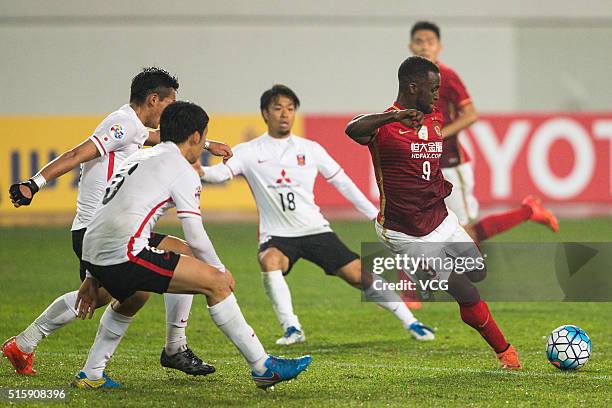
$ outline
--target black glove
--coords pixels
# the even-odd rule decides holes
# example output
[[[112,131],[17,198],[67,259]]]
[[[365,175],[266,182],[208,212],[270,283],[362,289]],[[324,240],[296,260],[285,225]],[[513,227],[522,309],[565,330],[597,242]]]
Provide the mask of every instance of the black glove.
[[[30,204],[32,200],[35,193],[39,191],[39,188],[33,180],[29,179],[28,181],[19,183],[11,185],[9,190],[9,194],[11,199],[14,204],[22,205],[26,206]],[[21,185],[25,186],[29,188],[31,192],[31,196],[29,198],[23,195],[20,188]]]

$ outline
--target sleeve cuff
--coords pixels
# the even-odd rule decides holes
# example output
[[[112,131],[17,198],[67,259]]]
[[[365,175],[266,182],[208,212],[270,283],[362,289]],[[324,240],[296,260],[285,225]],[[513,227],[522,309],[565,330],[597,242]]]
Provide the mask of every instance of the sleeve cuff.
[[[326,178],[327,181],[329,181],[335,177],[342,171],[342,167],[339,167],[337,171],[332,174],[331,176],[327,177]]]
[[[234,178],[238,175],[237,172],[234,171],[228,163],[223,164],[229,169],[230,173],[232,178]]]
[[[179,218],[201,218],[201,214],[199,211],[189,210],[178,210],[176,211],[178,219]]]
[[[107,152],[104,146],[100,140],[96,135],[92,135],[89,139],[90,140],[93,142],[99,152],[101,156],[106,156],[107,154]]]

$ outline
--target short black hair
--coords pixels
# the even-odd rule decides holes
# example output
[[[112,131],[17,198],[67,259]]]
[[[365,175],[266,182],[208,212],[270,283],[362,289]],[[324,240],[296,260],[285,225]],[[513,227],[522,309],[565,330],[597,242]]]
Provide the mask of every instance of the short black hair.
[[[429,72],[439,73],[439,69],[438,66],[426,58],[418,56],[411,56],[403,61],[398,70],[398,79],[401,87],[405,84],[422,81],[422,80],[426,79]]]
[[[162,100],[170,94],[170,89],[178,90],[179,86],[178,79],[167,71],[157,67],[149,67],[144,69],[133,78],[131,85],[130,103],[134,103],[141,106],[146,100],[146,99],[150,93],[157,93]]]
[[[440,29],[438,25],[432,22],[428,21],[418,21],[412,26],[411,33],[411,38],[413,37],[416,32],[422,30],[426,30],[433,31],[436,35],[438,39],[441,39]]]
[[[172,103],[166,107],[162,113],[160,121],[160,139],[162,142],[169,141],[179,144],[184,142],[196,131],[202,135],[209,121],[207,113],[199,106],[193,103],[184,101],[178,101]]]
[[[300,101],[295,92],[288,87],[284,85],[280,84],[275,84],[271,88],[267,90],[261,95],[260,102],[260,110],[262,111],[267,109],[272,102],[276,100],[280,96],[284,96],[291,99],[297,109],[300,105]]]

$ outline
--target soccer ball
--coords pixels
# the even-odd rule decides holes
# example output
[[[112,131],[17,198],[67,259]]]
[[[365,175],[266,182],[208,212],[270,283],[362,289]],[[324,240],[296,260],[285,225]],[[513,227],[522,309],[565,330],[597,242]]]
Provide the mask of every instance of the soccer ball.
[[[548,359],[553,365],[562,370],[577,370],[587,363],[591,354],[591,341],[586,332],[574,325],[563,325],[552,331],[547,340],[546,352]]]

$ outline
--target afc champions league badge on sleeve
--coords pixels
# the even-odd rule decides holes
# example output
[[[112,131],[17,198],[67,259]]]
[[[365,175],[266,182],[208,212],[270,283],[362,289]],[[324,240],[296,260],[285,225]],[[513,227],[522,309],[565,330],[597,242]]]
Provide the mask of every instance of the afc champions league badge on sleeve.
[[[115,124],[111,126],[109,130],[110,136],[117,140],[119,140],[124,136],[125,132],[125,128],[120,124]]]

